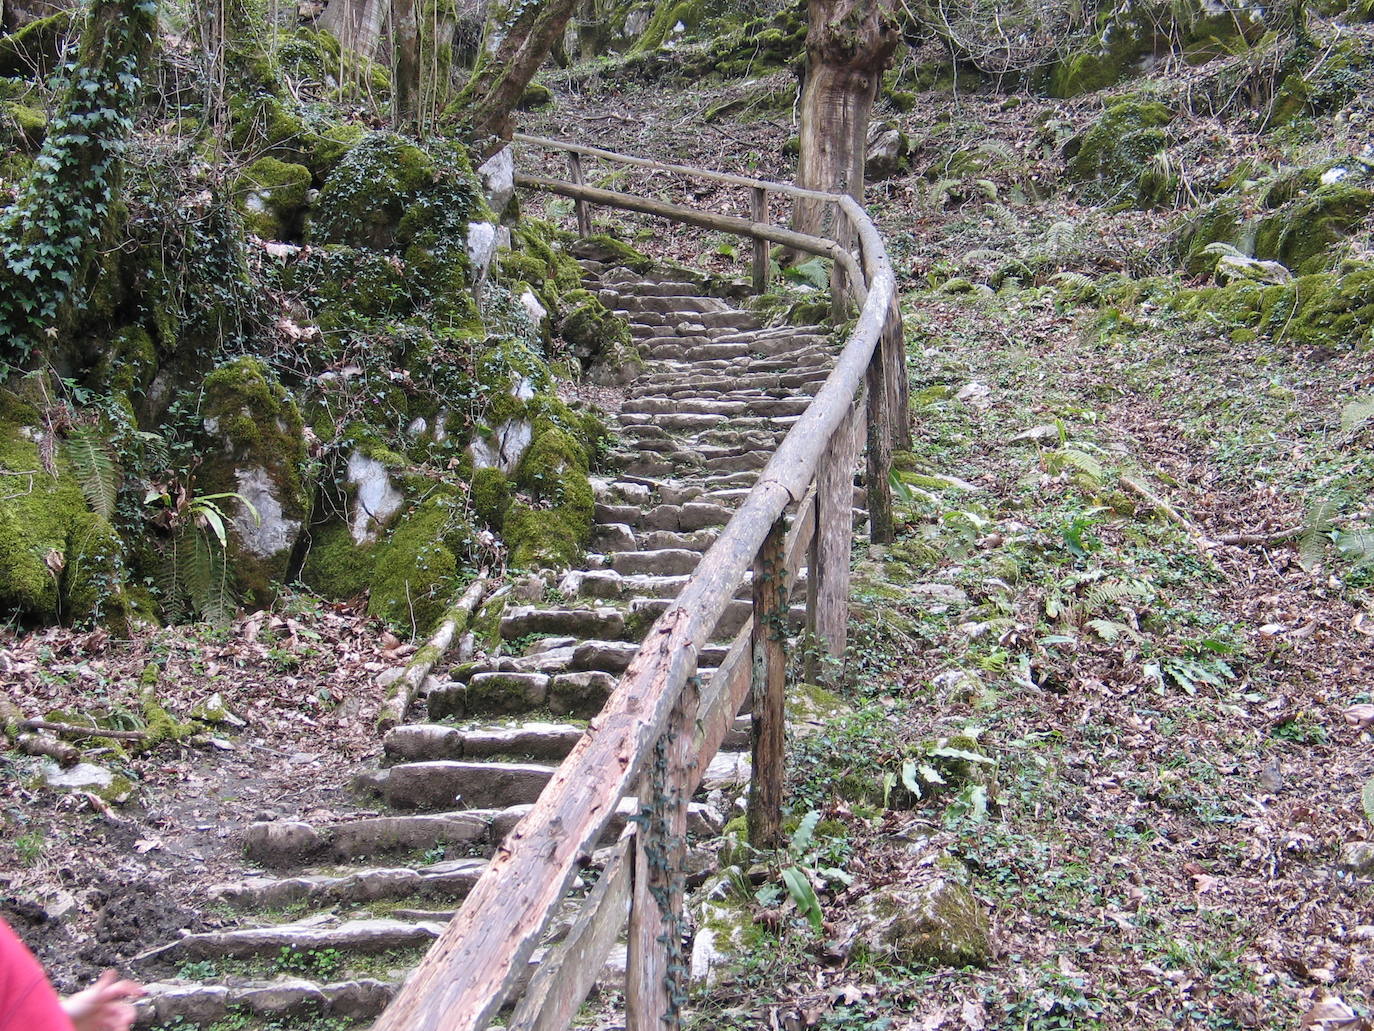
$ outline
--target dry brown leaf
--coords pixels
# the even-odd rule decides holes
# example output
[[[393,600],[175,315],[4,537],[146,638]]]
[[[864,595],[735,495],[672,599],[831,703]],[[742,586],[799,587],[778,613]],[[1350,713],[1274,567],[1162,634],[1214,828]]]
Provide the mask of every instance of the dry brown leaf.
[[[1363,703],[1350,706],[1343,711],[1344,718],[1359,730],[1364,730],[1374,726],[1374,704]]]

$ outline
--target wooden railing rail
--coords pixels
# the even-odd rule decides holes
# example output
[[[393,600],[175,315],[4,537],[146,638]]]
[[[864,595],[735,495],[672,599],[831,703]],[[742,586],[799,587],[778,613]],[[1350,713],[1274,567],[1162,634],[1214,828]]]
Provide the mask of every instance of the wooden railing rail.
[[[509,1027],[563,1031],[585,998],[628,914],[627,1026],[632,1031],[676,1028],[686,979],[682,942],[682,872],[688,801],[746,698],[753,696],[754,761],[749,820],[752,841],[775,845],[780,833],[784,667],[780,627],[788,585],[807,567],[807,629],[835,660],[844,652],[855,470],[861,444],[866,445],[865,481],[872,540],[891,540],[890,460],[893,437],[906,427],[900,323],[894,276],[880,236],[861,206],[851,199],[774,183],[658,163],[552,140],[519,135],[521,143],[805,199],[823,199],[836,208],[834,240],[811,236],[767,223],[767,198],[751,192],[751,219],[738,218],[585,185],[580,162],[570,164],[570,182],[521,175],[516,182],[577,200],[579,230],[591,227],[590,204],[636,211],[754,239],[755,287],[767,285],[757,270],[770,242],[825,256],[841,270],[835,286],[860,306],[857,321],[828,378],[783,441],[673,604],[655,623],[607,702],[528,813],[500,846],[459,911],[375,1026],[375,1031],[481,1031],[519,985],[529,980]],[[603,858],[601,875],[571,929],[528,978],[530,963],[575,874],[586,866],[620,801],[637,797],[638,817]],[[705,686],[696,675],[697,657],[742,583],[752,575],[755,612]],[[836,240],[854,241],[858,258]]]

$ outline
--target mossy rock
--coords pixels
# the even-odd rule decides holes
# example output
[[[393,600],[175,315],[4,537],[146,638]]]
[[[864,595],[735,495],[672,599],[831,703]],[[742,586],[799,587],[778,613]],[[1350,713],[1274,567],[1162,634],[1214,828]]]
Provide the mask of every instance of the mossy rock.
[[[30,153],[36,152],[41,146],[47,130],[48,118],[42,109],[11,101],[0,101],[0,145]]]
[[[96,379],[112,393],[144,394],[158,372],[159,362],[157,346],[148,330],[140,325],[126,326],[117,332],[110,341],[96,368]]]
[[[1095,202],[1131,207],[1151,207],[1167,189],[1158,180],[1155,159],[1167,146],[1168,139],[1164,129],[1174,119],[1171,111],[1159,102],[1124,99],[1111,104],[1091,127],[1068,147],[1071,153],[1066,170],[1069,179],[1079,184],[1084,197]]]
[[[869,894],[858,904],[855,921],[854,939],[872,961],[885,960],[909,967],[947,966],[958,967],[986,965],[993,957],[989,920],[980,902],[957,876],[933,869],[928,880],[916,885],[889,886]]]
[[[417,145],[391,133],[373,132],[353,146],[330,175],[321,190],[311,228],[314,239],[319,242],[385,249],[396,244],[400,224],[409,206],[439,177],[439,169],[433,158]]]
[[[307,555],[299,575],[302,582],[323,597],[340,600],[355,598],[363,594],[370,587],[379,546],[369,544],[358,544],[353,537],[348,524],[342,520],[332,520],[324,524],[311,527]]]
[[[590,446],[585,426],[580,433],[568,426],[569,414],[564,406],[563,411],[534,417],[534,438],[517,468],[513,483],[532,498],[533,504],[518,501],[511,504],[503,520],[504,537],[510,552],[510,565],[519,568],[566,568],[578,560],[590,535],[595,506],[594,495],[588,476]]]
[[[258,604],[268,604],[274,595],[274,584],[283,582],[295,542],[309,515],[312,500],[301,474],[306,458],[302,419],[293,399],[259,359],[243,357],[218,368],[205,379],[201,409],[207,445],[197,484],[198,492],[235,495],[219,502],[232,516],[229,541],[229,569],[239,587]]]
[[[1374,191],[1358,184],[1338,182],[1317,189],[1309,195],[1298,199],[1279,212],[1261,219],[1255,228],[1253,256],[1262,260],[1277,260],[1298,274],[1313,273],[1332,266],[1338,256],[1337,248],[1366,217],[1374,206]]]
[[[558,331],[568,344],[573,354],[583,361],[584,365],[593,362],[606,348],[628,347],[633,343],[628,321],[612,313],[591,291],[580,289],[568,293],[562,298],[567,312],[560,321]]]
[[[460,501],[455,491],[438,490],[417,504],[398,521],[390,537],[378,554],[372,574],[368,613],[417,636],[424,635],[442,615],[454,598],[465,545],[471,536],[471,529],[462,518]]]
[[[607,234],[594,234],[578,240],[572,247],[573,253],[579,257],[625,267],[640,274],[650,271],[656,264],[654,260],[631,246]]]
[[[471,487],[473,508],[479,519],[494,532],[499,534],[502,529],[506,513],[510,506],[511,496],[510,484],[505,474],[498,468],[485,468],[474,471]]]
[[[0,417],[0,468],[6,481],[25,484],[23,491],[9,491],[0,501],[0,618],[41,625],[99,620],[123,626],[129,610],[124,595],[123,543],[107,521],[89,510],[81,486],[62,448],[55,453],[56,476],[45,472],[37,441],[40,432],[32,426]],[[20,414],[26,406],[13,399],[3,407],[12,414]]]
[[[15,32],[0,36],[0,77],[22,79],[44,79],[56,68],[64,40],[75,24],[76,11],[66,10],[37,19]]]
[[[545,107],[553,103],[554,97],[553,93],[548,87],[541,84],[532,82],[525,89],[520,98],[518,105],[518,110],[530,111]]]
[[[301,217],[312,179],[310,170],[303,165],[287,163],[270,156],[259,159],[245,169],[236,181],[234,188],[235,200],[244,216],[246,228],[260,237],[270,240],[286,240],[299,234]]]

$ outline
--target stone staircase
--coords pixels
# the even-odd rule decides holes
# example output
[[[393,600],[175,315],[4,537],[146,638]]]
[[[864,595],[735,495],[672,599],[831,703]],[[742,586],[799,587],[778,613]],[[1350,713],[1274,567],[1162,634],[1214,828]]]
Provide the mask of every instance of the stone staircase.
[[[826,327],[763,328],[754,315],[705,294],[700,282],[672,271],[643,274],[584,258],[585,285],[628,320],[647,366],[628,390],[612,430],[620,445],[594,484],[597,511],[590,551],[581,567],[555,578],[534,576],[508,586],[499,620],[502,653],[438,670],[413,722],[386,733],[382,766],[359,776],[359,786],[383,808],[326,824],[282,820],[251,825],[242,844],[255,875],[215,888],[208,900],[224,929],[192,934],[142,956],[139,974],[156,980],[142,1014],[144,1024],[207,1026],[237,1010],[259,1023],[275,1019],[366,1021],[380,1011],[480,875],[487,858],[516,824],[605,701],[653,620],[668,606],[829,372],[837,350]],[[748,725],[742,718],[713,763],[691,812],[689,830],[700,837],[718,833],[748,778]],[[750,617],[746,582],[698,659],[703,679],[723,660],[729,641]],[[626,799],[602,841],[611,844],[636,806]],[[709,873],[709,853],[694,853],[697,873]],[[574,903],[549,938],[565,933]],[[791,616],[798,627],[805,613],[794,605]]]

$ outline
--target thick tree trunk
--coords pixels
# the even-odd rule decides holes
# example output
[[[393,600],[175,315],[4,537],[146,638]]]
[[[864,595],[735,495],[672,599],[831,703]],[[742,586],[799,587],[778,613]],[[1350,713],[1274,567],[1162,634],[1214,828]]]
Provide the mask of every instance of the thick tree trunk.
[[[332,0],[317,22],[318,26],[333,33],[346,51],[374,60],[378,53],[389,8],[388,0]]]
[[[870,113],[883,75],[900,40],[891,0],[809,0],[808,65],[801,103],[800,155],[796,183],[804,188],[847,193],[861,202],[863,196],[866,141]],[[814,233],[824,228],[827,204],[798,202],[793,226],[801,232]]]
[[[545,3],[522,3],[504,20],[499,38],[494,47],[482,55],[469,81],[446,113],[447,118],[466,125],[486,156],[496,152],[513,131],[512,113],[525,89],[564,32],[578,0],[549,0]]]
[[[141,75],[157,29],[155,7],[142,0],[95,0],[89,7],[73,64],[33,172],[25,180],[17,202],[0,217],[0,371],[6,366],[23,367],[61,337],[82,294],[121,184],[124,152],[141,92]]]
[[[421,68],[420,35],[416,9],[416,0],[390,0],[392,27],[393,73],[393,124],[398,129],[418,127],[419,103],[421,88]]]

